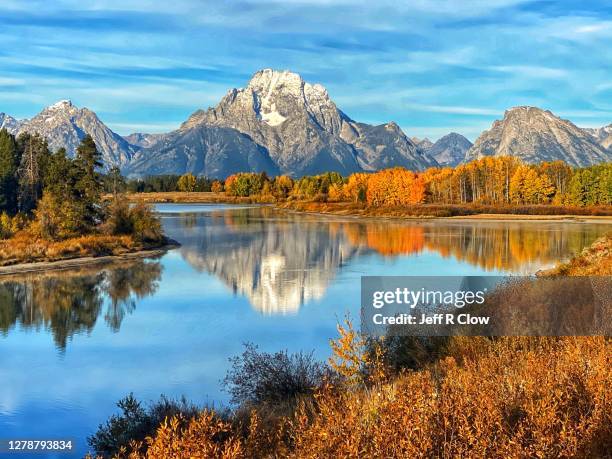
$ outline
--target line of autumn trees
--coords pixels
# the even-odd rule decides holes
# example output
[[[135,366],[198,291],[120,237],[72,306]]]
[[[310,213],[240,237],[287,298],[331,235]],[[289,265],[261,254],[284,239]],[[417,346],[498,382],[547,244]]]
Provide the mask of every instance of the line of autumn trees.
[[[550,204],[562,206],[591,206],[612,204],[612,164],[608,163],[582,168],[573,168],[561,161],[545,162],[535,165],[524,164],[514,156],[487,157],[451,168],[431,168],[421,172],[415,172],[398,167],[371,173],[356,173],[346,177],[334,172],[295,179],[286,175],[271,178],[264,173],[240,173],[229,176],[223,181],[194,176],[194,174],[153,176],[122,182],[122,190],[133,192],[225,192],[228,196],[241,197],[257,197],[266,200],[311,200],[325,202],[359,202],[374,206],[399,206],[425,203],[442,204],[466,204],[519,205]]]
[[[103,190],[114,187],[116,192],[123,180],[117,168],[112,169],[107,175],[101,173],[102,157],[90,135],[83,138],[73,159],[68,156],[65,149],[61,148],[55,152],[51,152],[45,139],[38,135],[25,133],[16,138],[3,128],[0,132],[0,239],[7,239],[19,234],[29,238],[56,241],[87,235],[129,236],[144,242],[162,241],[163,237],[160,224],[147,205],[138,205],[131,207],[119,198],[106,203],[102,200]]]
[[[220,184],[229,196],[271,196],[277,200],[302,199],[336,202],[362,202],[372,206],[399,206],[425,203],[448,204],[466,204],[470,203],[504,205],[545,204],[584,206],[612,204],[612,162],[584,168],[573,168],[561,161],[546,162],[536,165],[525,164],[513,156],[500,157],[487,157],[452,168],[430,168],[422,172],[415,172],[401,168],[393,168],[371,173],[356,173],[346,177],[334,172],[294,179],[287,176],[280,176],[270,179],[265,174],[243,173],[232,175]]]

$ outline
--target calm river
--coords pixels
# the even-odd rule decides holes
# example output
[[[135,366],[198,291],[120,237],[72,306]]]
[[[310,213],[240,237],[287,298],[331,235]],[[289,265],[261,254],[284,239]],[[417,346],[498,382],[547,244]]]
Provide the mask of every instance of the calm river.
[[[158,259],[127,262],[110,267],[0,278],[0,438],[71,438],[76,440],[78,456],[87,451],[86,438],[116,409],[115,402],[130,392],[143,401],[157,399],[159,395],[182,396],[202,404],[224,404],[229,399],[220,382],[229,366],[227,358],[241,352],[243,342],[252,342],[264,350],[313,350],[321,360],[329,355],[328,339],[336,336],[336,323],[347,313],[359,320],[360,275],[462,275],[530,273],[569,257],[612,228],[605,224],[523,222],[381,221],[290,214],[263,207],[237,207],[214,205],[166,205],[158,205],[167,234],[183,245]]]

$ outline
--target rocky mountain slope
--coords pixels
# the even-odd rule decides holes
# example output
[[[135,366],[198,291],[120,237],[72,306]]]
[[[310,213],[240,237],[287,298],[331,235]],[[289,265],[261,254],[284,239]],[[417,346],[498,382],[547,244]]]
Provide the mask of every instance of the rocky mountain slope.
[[[521,106],[506,111],[502,120],[495,121],[490,129],[482,133],[467,153],[465,161],[492,155],[509,155],[516,156],[529,163],[536,163],[544,161],[562,160],[573,166],[586,166],[612,160],[612,154],[597,142],[591,134],[579,128],[569,121],[561,119],[549,111],[533,107]]]
[[[338,109],[323,86],[306,82],[296,73],[266,69],[255,73],[245,89],[231,89],[215,108],[195,111],[177,132],[172,134],[174,139],[185,139],[183,133],[197,127],[214,126],[232,129],[250,138],[255,144],[264,148],[281,172],[298,176],[329,171],[337,171],[344,174],[400,165],[420,170],[437,163],[419,150],[395,123],[375,126],[355,122]],[[144,160],[129,168],[129,173],[142,175],[147,173],[151,163]],[[162,148],[169,154],[173,154],[172,145],[165,141],[151,148],[151,153],[158,157]],[[190,145],[191,153],[197,154],[198,145]],[[140,157],[144,158],[149,150],[145,149]]]
[[[130,161],[135,149],[127,141],[107,127],[97,116],[94,112],[86,108],[75,107],[70,100],[62,100],[44,109],[37,115],[30,120],[26,120],[19,126],[18,134],[22,132],[37,133],[47,139],[50,149],[54,151],[62,147],[66,149],[70,156],[74,155],[81,140],[86,134],[91,135],[103,157],[104,164],[108,166],[113,165],[124,166]]]
[[[199,125],[188,129],[180,129],[164,136],[157,141],[153,147],[143,149],[137,152],[126,170],[128,174],[135,176],[166,174],[181,174],[188,172],[213,178],[224,178],[235,173],[248,171],[265,172],[272,176],[280,174],[278,168],[269,155],[266,149],[256,143],[248,136],[233,129],[216,126]]]
[[[133,133],[123,137],[127,142],[133,146],[141,148],[149,148],[155,145],[156,143],[164,138],[165,134],[155,134],[137,133]]]
[[[428,155],[432,157],[442,166],[447,166],[454,167],[463,161],[468,150],[472,147],[472,143],[465,137],[457,133],[452,132],[442,137],[428,148],[424,150]]]
[[[411,139],[415,145],[419,148],[424,151],[428,151],[433,145],[433,143],[430,139],[426,137],[422,139],[421,139],[417,137],[411,137]]]
[[[17,120],[9,115],[0,112],[0,129],[7,129],[8,132],[12,134],[16,134],[22,122]]]
[[[135,176],[167,173],[182,174],[186,172],[218,178],[242,171],[266,172],[272,175],[282,173],[298,176],[336,170],[343,174],[400,166],[415,170],[422,170],[435,165],[454,166],[460,162],[491,155],[514,155],[529,163],[561,159],[575,166],[584,166],[612,160],[612,125],[596,129],[580,129],[569,121],[561,119],[550,112],[533,107],[516,107],[506,111],[503,119],[494,122],[491,129],[483,132],[473,145],[463,136],[452,132],[433,143],[428,139],[408,138],[395,122],[371,125],[354,121],[337,107],[323,86],[306,82],[296,73],[266,69],[255,73],[246,88],[230,90],[215,107],[194,112],[177,130],[166,134],[136,133],[122,137],[112,131],[89,109],[76,107],[66,99],[46,108],[30,120],[19,120],[0,112],[0,128],[7,128],[11,133],[34,132],[44,135],[53,151],[64,146],[72,156],[84,134],[90,134],[103,154],[105,166],[119,165],[125,174]]]
[[[598,142],[605,148],[612,149],[612,124],[599,128],[582,128],[596,138]]]

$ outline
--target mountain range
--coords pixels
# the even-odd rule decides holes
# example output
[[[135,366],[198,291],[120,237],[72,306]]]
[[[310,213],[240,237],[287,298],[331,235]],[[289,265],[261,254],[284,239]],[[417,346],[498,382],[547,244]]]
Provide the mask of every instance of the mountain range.
[[[243,171],[266,172],[271,175],[282,173],[297,176],[332,171],[347,174],[398,166],[419,170],[438,165],[453,166],[477,158],[493,155],[514,155],[530,163],[560,159],[576,166],[583,166],[612,160],[612,124],[601,128],[581,128],[546,111],[535,107],[516,107],[506,111],[502,120],[495,121],[490,129],[483,132],[473,144],[459,133],[449,133],[433,143],[428,139],[409,138],[395,122],[373,125],[355,121],[338,108],[322,85],[306,82],[297,73],[265,69],[255,73],[245,88],[231,89],[215,107],[195,111],[177,130],[164,134],[136,133],[123,137],[115,133],[103,123],[92,110],[77,107],[67,100],[50,105],[30,120],[19,120],[0,112],[0,126],[17,135],[23,132],[38,133],[47,139],[52,150],[64,147],[72,156],[84,134],[90,134],[101,152],[106,166],[117,165],[129,176],[193,173],[219,179]]]
[[[516,156],[528,163],[534,163],[545,161],[562,160],[573,166],[583,167],[612,160],[612,151],[600,143],[598,139],[587,130],[579,128],[570,121],[559,118],[549,111],[527,106],[520,106],[507,110],[502,120],[495,121],[490,129],[483,132],[466,154],[464,161],[468,161],[486,156],[494,156],[507,155]]]
[[[427,154],[435,159],[440,166],[448,166],[453,167],[464,161],[466,153],[472,146],[472,143],[465,137],[457,133],[451,132],[433,143],[427,138],[420,140],[416,139],[418,147]]]

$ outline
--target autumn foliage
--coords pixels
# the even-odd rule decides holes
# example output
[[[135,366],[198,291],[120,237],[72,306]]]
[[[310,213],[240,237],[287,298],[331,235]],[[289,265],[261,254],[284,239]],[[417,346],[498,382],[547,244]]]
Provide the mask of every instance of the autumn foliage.
[[[371,344],[348,322],[338,327],[339,338],[331,342],[332,354],[329,364],[337,376],[333,382],[321,382],[310,399],[300,401],[291,413],[261,421],[261,408],[255,406],[248,416],[221,417],[211,410],[205,410],[189,421],[179,418],[167,419],[153,436],[122,451],[118,457],[179,458],[356,458],[360,457],[411,458],[607,457],[612,447],[612,402],[609,396],[612,374],[609,364],[612,348],[606,337],[509,337],[499,338],[471,337],[431,338],[431,346],[420,347],[428,356],[400,369],[388,365],[395,354],[417,348],[385,345],[385,340]],[[601,239],[567,267],[565,274],[580,274],[585,263],[609,260],[612,238]]]
[[[399,167],[369,173],[359,172],[345,178],[334,172],[311,176],[305,176],[295,180],[287,176],[268,178],[265,174],[241,173],[230,176],[225,181],[225,195],[232,197],[270,197],[277,201],[343,202],[360,203],[371,208],[384,208],[418,206],[424,204],[516,207],[521,206],[609,206],[612,202],[612,164],[608,163],[589,167],[575,169],[561,161],[545,162],[535,165],[522,163],[518,158],[510,156],[481,158],[455,167],[433,167],[421,172],[415,172]]]
[[[403,373],[398,377],[370,385],[360,385],[354,366],[369,361],[355,349],[348,347],[356,342],[350,331],[344,330],[336,355],[342,360],[337,365],[349,376],[352,386],[343,389],[323,385],[315,395],[315,411],[301,404],[292,416],[276,420],[276,427],[284,431],[276,435],[265,429],[242,429],[230,421],[222,421],[210,411],[205,411],[183,428],[178,419],[167,420],[152,438],[147,439],[147,453],[139,453],[135,447],[129,457],[168,458],[243,458],[266,457],[321,458],[352,457],[603,457],[612,445],[612,407],[606,393],[612,377],[609,367],[610,345],[603,337],[585,338],[506,338],[493,341],[485,338],[455,338],[448,344],[445,357],[425,369]],[[260,432],[266,432],[263,444]],[[248,423],[258,420],[255,415]]]
[[[417,204],[425,201],[425,182],[423,177],[415,173],[402,168],[395,168],[380,171],[372,174],[368,177],[367,184],[366,199],[368,204],[376,206],[391,206]]]

